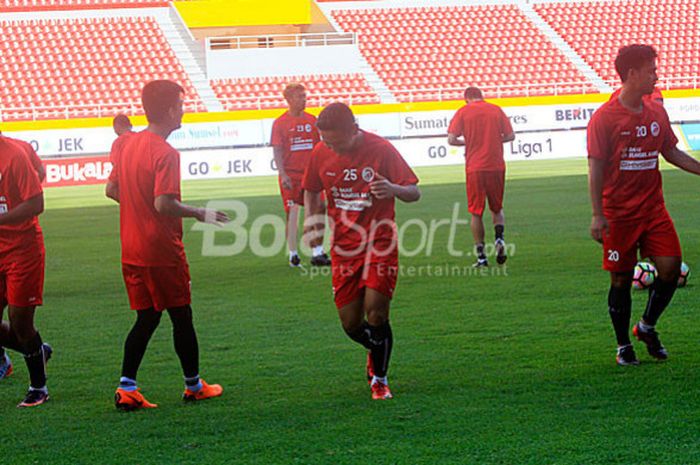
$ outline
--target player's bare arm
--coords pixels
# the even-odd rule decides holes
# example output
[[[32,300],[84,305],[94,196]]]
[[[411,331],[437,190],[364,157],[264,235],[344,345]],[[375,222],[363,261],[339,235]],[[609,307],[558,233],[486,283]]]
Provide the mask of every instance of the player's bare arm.
[[[448,144],[452,146],[464,146],[465,142],[461,137],[451,133],[448,133]]]
[[[42,213],[44,209],[44,201],[43,194],[39,194],[21,203],[7,212],[0,214],[0,225],[6,225],[22,223]]]
[[[515,140],[515,134],[516,133],[512,132],[511,133],[503,135],[502,140],[503,143],[506,143]]]
[[[420,199],[421,194],[419,188],[415,184],[404,186],[392,183],[381,175],[377,174],[374,181],[370,185],[370,191],[372,195],[379,199],[386,199],[395,197],[407,203],[414,202]]]
[[[608,233],[609,226],[603,214],[602,197],[605,161],[594,158],[589,158],[589,191],[592,204],[593,214],[590,229],[591,236],[598,242],[602,244],[603,235]]]
[[[317,228],[319,224],[323,224],[325,220],[325,206],[320,192],[305,190],[304,193],[304,208],[303,241],[308,245],[317,238]]]
[[[663,153],[664,158],[670,163],[685,171],[698,175],[700,175],[700,162],[685,152],[675,147],[666,153]]]
[[[113,200],[118,203],[119,203],[119,191],[118,184],[115,183],[111,181],[108,181],[105,188],[105,196]]]
[[[212,224],[225,223],[229,222],[229,218],[226,213],[219,211],[200,207],[196,207],[185,204],[176,199],[174,195],[160,195],[154,199],[154,206],[157,212],[163,215],[178,217],[187,217],[194,218],[201,222]]]
[[[276,166],[277,166],[278,172],[281,179],[283,188],[288,190],[292,188],[292,183],[290,177],[286,173],[284,167],[283,161],[284,149],[282,146],[273,146],[273,154]]]

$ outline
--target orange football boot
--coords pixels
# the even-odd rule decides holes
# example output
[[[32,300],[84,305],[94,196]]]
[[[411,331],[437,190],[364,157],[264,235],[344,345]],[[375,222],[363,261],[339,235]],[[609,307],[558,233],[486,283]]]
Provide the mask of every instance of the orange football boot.
[[[143,408],[155,408],[159,405],[148,402],[145,398],[139,391],[139,389],[132,391],[127,391],[118,387],[115,393],[115,405],[118,410],[131,411]]]
[[[203,387],[199,391],[193,392],[186,388],[183,394],[183,401],[193,401],[202,400],[210,398],[217,397],[222,395],[223,389],[219,384],[214,384],[210,385],[206,383],[203,379],[199,379]]]

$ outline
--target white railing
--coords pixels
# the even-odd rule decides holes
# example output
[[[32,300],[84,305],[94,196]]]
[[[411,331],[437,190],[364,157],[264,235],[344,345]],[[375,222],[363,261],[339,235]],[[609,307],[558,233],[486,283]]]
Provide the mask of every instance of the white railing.
[[[112,117],[119,113],[130,115],[143,114],[140,100],[136,100],[129,102],[121,102],[87,105],[51,106],[0,107],[0,122],[5,121]],[[480,87],[486,98],[545,96],[554,96],[570,94],[589,94],[599,92],[590,82],[561,83],[485,86]],[[441,88],[412,88],[392,90],[393,95],[401,102],[438,101],[459,100],[463,98],[464,87],[443,87]],[[322,107],[334,101],[342,101],[350,105],[373,103],[379,103],[379,96],[371,91],[334,93],[308,93],[306,104],[310,107]],[[281,95],[277,96],[234,97],[219,99],[227,110],[256,110],[285,107],[286,103]],[[662,90],[677,89],[700,89],[700,76],[689,76],[664,79],[657,82],[657,87]],[[199,113],[208,111],[201,100],[185,100],[184,107],[186,113]],[[619,82],[613,81],[608,83],[614,88],[619,87]]]
[[[346,92],[344,93],[307,93],[307,107],[322,107],[336,101],[341,101],[350,105],[358,105],[372,103],[380,103],[380,98],[375,92]],[[282,95],[278,97],[271,96],[257,97],[232,97],[219,99],[227,110],[231,111],[240,110],[258,110],[274,108],[283,108],[287,105]]]
[[[594,94],[600,91],[589,81],[578,81],[576,82],[563,82],[528,84],[508,84],[492,86],[479,86],[486,98],[521,97],[546,96],[556,96],[574,94]],[[399,101],[405,102],[424,101],[437,101],[454,100],[463,98],[464,87],[437,87],[435,88],[423,88],[419,89],[413,88],[400,89],[391,91]],[[681,77],[668,78],[658,81],[657,86],[660,90],[679,89],[700,89],[700,76]],[[620,86],[620,81],[605,81],[609,86],[614,89]]]
[[[0,107],[0,122],[6,121],[27,120],[66,119],[112,117],[120,113],[131,116],[143,114],[140,99],[128,102],[119,102],[98,104],[51,106],[43,106],[35,105],[19,107]],[[183,106],[186,113],[200,113],[208,111],[201,100],[185,100]]]
[[[303,47],[314,46],[345,45],[353,45],[357,43],[357,37],[355,33],[313,33],[291,34],[278,34],[247,36],[234,36],[206,38],[206,50],[234,49],[249,48]]]

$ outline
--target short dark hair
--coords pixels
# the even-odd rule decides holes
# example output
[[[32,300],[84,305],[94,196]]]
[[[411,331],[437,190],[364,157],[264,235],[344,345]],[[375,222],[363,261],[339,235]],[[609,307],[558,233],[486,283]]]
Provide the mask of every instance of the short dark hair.
[[[334,102],[325,107],[321,112],[318,117],[316,125],[319,130],[349,130],[355,125],[355,118],[350,108],[345,104],[341,102]]]
[[[184,93],[184,89],[178,84],[169,80],[155,80],[146,84],[142,91],[142,104],[148,121],[152,123],[158,123],[163,121],[167,115],[169,110],[177,104],[180,95]]]
[[[131,127],[133,126],[128,116],[122,113],[121,113],[117,115],[116,115],[113,120],[113,125],[115,126],[119,125],[120,126]]]
[[[483,95],[480,89],[472,86],[465,89],[464,94],[464,98],[467,99],[474,100],[479,99],[483,99]]]
[[[631,69],[639,69],[646,63],[653,60],[658,56],[656,51],[652,46],[640,44],[630,44],[619,49],[615,62],[615,68],[623,83],[625,82],[628,74]]]

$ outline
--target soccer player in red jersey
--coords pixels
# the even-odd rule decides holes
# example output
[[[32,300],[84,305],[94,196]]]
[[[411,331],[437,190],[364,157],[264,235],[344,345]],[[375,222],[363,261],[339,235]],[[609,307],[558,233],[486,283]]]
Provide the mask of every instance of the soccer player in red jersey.
[[[298,253],[298,225],[299,207],[304,205],[304,197],[302,187],[302,178],[312,150],[319,141],[319,135],[316,126],[316,118],[305,111],[306,105],[306,91],[303,85],[297,83],[287,84],[283,94],[288,104],[288,110],[273,122],[271,141],[275,162],[278,169],[280,190],[287,221],[286,227],[290,266],[300,266],[301,262]],[[311,240],[312,254],[311,264],[315,266],[330,266],[330,260],[323,250],[324,224],[317,224],[314,236]],[[321,205],[325,210],[325,203]]]
[[[663,95],[659,89],[655,87],[653,93],[649,94],[643,96],[643,99],[657,102],[663,105],[664,101]],[[618,98],[621,92],[621,88],[617,88],[611,95],[609,100],[613,100]]]
[[[127,115],[119,114],[113,118],[113,128],[115,133],[118,137],[113,141],[110,151],[110,161],[114,168],[115,160],[122,148],[122,146],[128,139],[130,137],[135,134],[132,124]]]
[[[0,136],[0,321],[5,307],[8,306],[9,324],[4,322],[0,326],[0,346],[18,351],[24,355],[30,377],[30,387],[25,399],[17,406],[26,407],[41,405],[49,399],[46,383],[45,364],[51,353],[50,347],[43,342],[34,325],[35,306],[42,305],[44,276],[45,251],[42,232],[37,217],[44,209],[43,191],[35,169],[30,162],[26,148],[16,140]],[[1,364],[4,377],[11,373],[12,368],[8,355],[4,354]]]
[[[121,136],[125,134],[133,133],[133,126],[128,116],[124,114],[117,114],[113,119],[113,130],[117,136]]]
[[[27,155],[31,165],[35,170],[39,178],[40,182],[44,181],[46,177],[46,172],[42,162],[31,144],[23,140],[6,137],[6,139],[10,140],[19,145],[20,145]],[[1,131],[0,135],[2,135]]]
[[[373,399],[388,399],[392,396],[386,379],[393,342],[389,316],[390,301],[396,284],[398,265],[398,247],[395,221],[394,198],[410,203],[419,200],[418,179],[395,148],[385,139],[358,129],[352,111],[345,104],[336,102],[329,105],[320,113],[317,123],[323,142],[315,147],[303,179],[306,210],[306,228],[322,220],[321,191],[325,191],[330,203],[328,208],[333,232],[331,253],[333,292],[341,323],[348,336],[369,350],[367,368]]]
[[[700,163],[676,147],[677,141],[663,106],[644,97],[652,93],[657,80],[656,67],[656,52],[651,46],[634,44],[620,48],[615,61],[615,68],[622,81],[622,88],[618,97],[607,102],[594,113],[588,127],[589,188],[593,210],[593,214],[590,230],[592,237],[603,245],[603,268],[611,273],[611,285],[608,296],[608,307],[618,346],[616,360],[619,365],[635,365],[639,363],[629,337],[629,328],[631,317],[631,285],[638,249],[642,257],[650,257],[656,265],[658,276],[651,288],[643,317],[632,329],[636,338],[645,343],[648,353],[656,359],[664,360],[669,356],[658,336],[655,327],[660,316],[671,300],[676,288],[681,264],[681,246],[671,218],[666,209],[662,189],[662,181],[658,166],[659,153],[669,162],[686,171],[700,175]]]
[[[199,350],[192,318],[189,269],[182,241],[182,217],[189,217],[212,223],[229,221],[225,213],[181,204],[179,153],[165,141],[168,136],[181,126],[184,89],[172,81],[158,80],[147,83],[142,92],[142,102],[149,125],[145,130],[128,137],[117,151],[112,154],[113,167],[106,189],[106,195],[120,204],[120,233],[122,253],[122,271],[131,308],[136,311],[136,321],[125,341],[121,380],[115,395],[116,408],[127,410],[157,407],[145,399],[137,388],[136,375],[150,339],[160,322],[163,310],[167,311],[173,326],[174,345],[184,373],[185,383],[184,400],[199,400],[222,395],[222,386],[208,384],[199,377]]]
[[[468,210],[472,217],[470,223],[477,255],[476,267],[487,266],[488,262],[484,249],[484,226],[482,218],[487,198],[495,230],[495,244],[498,264],[504,264],[507,258],[505,242],[503,237],[505,224],[503,209],[503,201],[505,177],[505,164],[503,154],[503,143],[514,140],[515,136],[509,120],[500,107],[484,101],[481,90],[475,87],[468,87],[464,93],[466,105],[459,109],[451,121],[448,130],[448,144],[455,146],[465,146],[465,163],[468,206]]]

